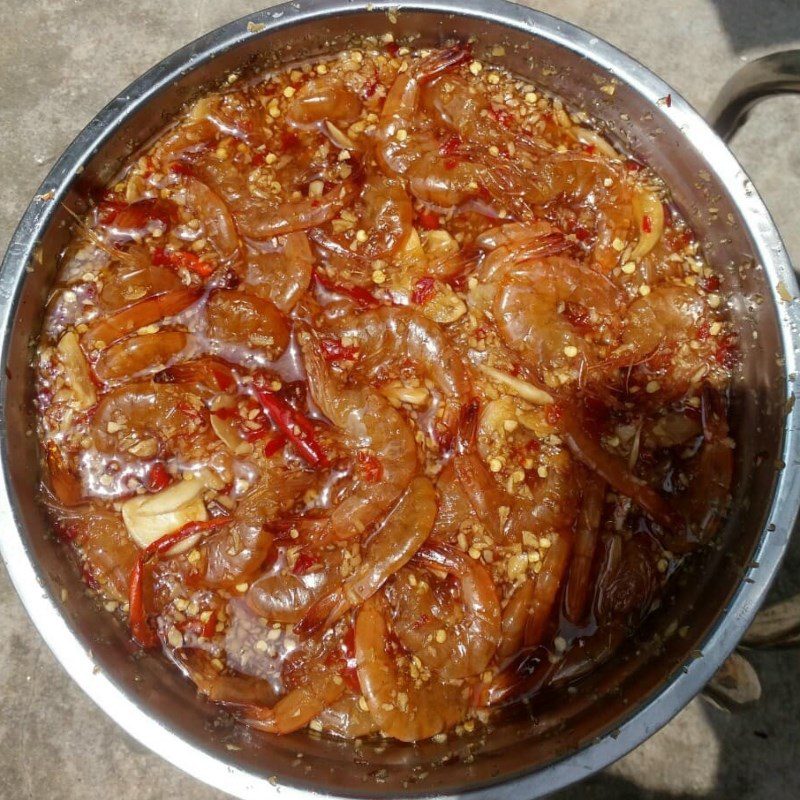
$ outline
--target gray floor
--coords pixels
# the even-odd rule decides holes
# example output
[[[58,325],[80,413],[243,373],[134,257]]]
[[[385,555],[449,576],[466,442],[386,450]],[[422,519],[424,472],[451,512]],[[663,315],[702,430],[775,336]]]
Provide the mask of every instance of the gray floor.
[[[5,244],[19,215],[54,159],[103,104],[140,73],[180,45],[226,21],[262,7],[264,2],[197,0],[0,0],[0,249]],[[17,800],[46,799],[71,800],[112,795],[118,800],[146,800],[190,795],[196,800],[223,798],[143,749],[107,719],[70,681],[36,634],[0,566],[0,797]],[[697,700],[649,741],[601,775],[559,796],[563,798],[795,798],[800,796],[800,658],[796,651],[760,655],[756,660],[765,690],[760,706],[732,718]],[[543,0],[534,5],[591,30],[640,59],[703,111],[730,74],[756,55],[800,44],[800,0]],[[773,99],[757,110],[733,147],[771,209],[795,259],[800,264],[800,226],[795,225],[800,187],[800,99]],[[800,590],[800,543],[796,545],[774,591],[776,597]]]

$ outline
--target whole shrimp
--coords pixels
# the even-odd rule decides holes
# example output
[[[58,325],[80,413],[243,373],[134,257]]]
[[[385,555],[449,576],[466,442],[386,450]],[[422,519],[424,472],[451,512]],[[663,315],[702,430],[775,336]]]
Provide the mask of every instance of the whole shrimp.
[[[217,342],[243,345],[255,348],[264,353],[269,360],[274,361],[285,351],[289,341],[289,328],[280,311],[271,301],[246,290],[214,289],[209,296],[205,311],[208,335]]]
[[[165,320],[183,311],[200,299],[202,292],[198,289],[187,287],[181,287],[148,296],[130,305],[122,307],[110,315],[100,317],[91,324],[89,328],[82,336],[82,342],[87,349],[92,350],[102,349],[139,329]]]
[[[200,398],[191,394],[183,387],[144,381],[130,383],[110,391],[99,402],[92,415],[89,428],[97,449],[105,453],[125,452],[133,456],[139,454],[146,459],[153,458],[162,447],[168,452],[181,451],[190,447],[192,437],[206,428]],[[153,444],[143,453],[142,443]]]
[[[403,307],[381,307],[343,320],[335,325],[334,329],[339,337],[347,337],[355,343],[359,350],[359,357],[350,372],[351,376],[372,384],[386,374],[387,366],[413,364],[411,368],[440,393],[442,406],[441,427],[454,434],[462,399],[471,395],[471,386],[466,365],[456,349],[448,340],[441,327],[417,311]]]
[[[319,408],[348,438],[354,449],[364,452],[374,468],[355,479],[347,495],[330,514],[324,523],[324,535],[342,539],[363,532],[368,526],[378,521],[409,484],[417,467],[418,458],[414,436],[403,416],[381,395],[370,387],[345,385],[335,377],[324,357],[318,336],[304,329],[299,338],[312,397]]]
[[[647,295],[634,300],[627,309],[620,346],[612,356],[621,367],[628,365],[643,373],[648,380],[657,380],[659,387],[658,398],[660,403],[685,393],[695,375],[708,362],[707,351],[690,347],[697,337],[697,332],[705,316],[705,304],[703,298],[689,286],[668,285],[656,288]]]
[[[291,126],[302,129],[321,127],[323,123],[328,122],[340,126],[346,126],[358,119],[361,109],[361,102],[357,94],[339,78],[331,74],[309,79],[295,92],[286,114],[286,119]]]
[[[144,373],[153,373],[168,367],[184,351],[191,339],[184,331],[164,329],[154,333],[136,335],[115,343],[102,351],[94,365],[95,376],[106,383],[140,376]]]
[[[445,544],[426,544],[418,550],[408,568],[398,574],[385,593],[390,606],[395,609],[393,621],[395,633],[404,647],[419,658],[423,665],[446,680],[464,679],[482,673],[493,657],[501,636],[501,618],[500,605],[493,581],[486,568],[459,549]],[[458,581],[458,596],[454,596],[452,586],[433,577],[439,570]]]
[[[573,552],[566,585],[564,599],[565,612],[568,619],[576,625],[581,623],[586,613],[589,599],[591,571],[597,544],[606,491],[605,481],[597,475],[588,474],[583,483],[581,506],[576,527]]]
[[[185,179],[185,192],[186,202],[188,206],[200,220],[205,234],[223,260],[230,260],[239,252],[239,236],[230,210],[221,197],[204,183],[192,177]]]
[[[414,128],[420,105],[422,87],[438,75],[451,70],[463,63],[471,56],[468,49],[459,45],[435,53],[428,58],[416,62],[407,70],[398,74],[387,95],[380,116],[378,125],[376,155],[379,165],[389,175],[404,175],[419,154],[419,148],[426,145],[430,148],[437,148],[438,144],[429,133],[422,133]]]
[[[393,638],[389,620],[389,609],[383,596],[379,593],[370,598],[360,607],[355,626],[355,646],[358,678],[371,715],[383,733],[403,741],[412,742],[429,738],[445,730],[463,718],[468,705],[468,688],[446,682],[424,668],[420,669],[413,657],[402,650]]]
[[[342,677],[337,673],[329,669],[321,669],[311,673],[305,682],[288,692],[273,706],[260,706],[253,704],[243,704],[237,714],[249,727],[266,732],[284,735],[302,729],[325,709],[340,699],[347,689]],[[241,704],[230,704],[236,706]]]
[[[349,179],[325,192],[321,197],[286,201],[273,204],[261,198],[253,197],[243,198],[233,210],[237,226],[244,235],[255,240],[264,240],[321,225],[335,217],[341,209],[350,203],[356,191],[356,180]]]
[[[269,621],[291,624],[299,623],[314,605],[317,600],[325,595],[334,581],[336,572],[343,562],[343,553],[342,549],[312,548],[303,550],[297,563],[304,566],[290,569],[286,562],[288,548],[275,546],[275,563],[268,566],[260,577],[255,580],[248,589],[247,598],[248,605],[255,613]]]
[[[281,246],[280,250],[270,249],[264,250],[248,247],[246,251],[246,265],[244,269],[244,283],[250,291],[270,301],[285,314],[292,310],[310,285],[315,261],[306,233],[300,230],[278,240]]]
[[[631,499],[665,530],[675,529],[681,525],[679,516],[656,490],[631,472],[627,464],[619,457],[607,451],[596,437],[591,434],[580,409],[563,406],[560,410],[558,425],[561,434],[575,457],[609,484],[614,490]]]
[[[501,280],[522,262],[557,255],[568,248],[569,244],[564,235],[547,222],[538,220],[533,222],[520,222],[508,223],[485,230],[476,238],[475,245],[486,253],[475,274],[476,282],[468,296],[468,302],[471,308],[478,313],[491,317],[493,313],[493,305]]]
[[[569,564],[573,541],[573,535],[571,531],[553,533],[548,539],[551,543],[545,554],[541,571],[536,576],[533,592],[529,606],[530,613],[527,620],[523,642],[528,647],[532,647],[540,644],[550,621],[563,579]]]
[[[591,364],[602,359],[601,347],[610,336],[621,303],[618,290],[607,278],[573,260],[558,256],[521,263],[501,281],[493,305],[493,312],[501,334],[509,347],[520,352],[541,375],[567,369],[574,371],[581,362]]]
[[[165,294],[181,288],[181,282],[176,272],[166,267],[152,264],[150,254],[143,248],[132,248],[125,252],[125,259],[112,262],[101,274],[101,287],[98,298],[100,309],[104,312],[104,316],[129,306],[148,297]]]
[[[316,602],[306,614],[297,628],[298,633],[307,634],[312,633],[322,627],[330,627],[348,611],[370,597],[379,590],[388,578],[407,563],[416,553],[432,529],[436,513],[436,494],[432,483],[425,477],[419,476],[414,479],[373,535],[365,542],[366,552],[361,563],[353,574],[342,584]]]

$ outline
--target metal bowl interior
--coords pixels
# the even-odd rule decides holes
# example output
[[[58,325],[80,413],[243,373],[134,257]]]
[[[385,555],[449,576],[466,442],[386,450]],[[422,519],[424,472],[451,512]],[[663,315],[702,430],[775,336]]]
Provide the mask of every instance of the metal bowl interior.
[[[530,797],[550,792],[610,763],[659,728],[698,691],[735,645],[763,597],[784,552],[798,506],[797,413],[786,406],[796,372],[797,320],[777,292],[778,281],[797,293],[787,256],[765,208],[730,152],[688,105],[673,92],[671,107],[657,101],[671,90],[639,64],[586,33],[543,14],[497,0],[459,6],[444,2],[416,2],[391,15],[383,5],[326,0],[281,6],[231,24],[187,46],[143,76],[99,114],[54,167],[14,236],[0,275],[3,357],[1,440],[5,494],[0,500],[3,556],[20,595],[50,647],[81,686],[133,736],[196,777],[242,798],[270,795],[276,782],[288,798],[310,791],[355,797],[445,796]],[[483,61],[502,63],[521,76],[568,99],[573,110],[584,109],[614,138],[665,178],[679,207],[699,234],[710,261],[721,270],[742,344],[742,367],[734,385],[733,435],[737,441],[735,495],[729,521],[715,543],[694,558],[642,630],[609,662],[584,679],[578,692],[557,694],[497,718],[489,728],[444,743],[344,742],[304,733],[278,738],[252,733],[226,719],[161,657],[139,657],[125,630],[88,597],[74,567],[52,536],[36,494],[38,454],[31,430],[31,347],[38,334],[44,301],[72,220],[62,206],[81,212],[90,189],[111,179],[123,160],[161,129],[186,101],[246,65],[278,64],[344,48],[355,36],[389,32],[424,46],[474,36],[476,53]]]

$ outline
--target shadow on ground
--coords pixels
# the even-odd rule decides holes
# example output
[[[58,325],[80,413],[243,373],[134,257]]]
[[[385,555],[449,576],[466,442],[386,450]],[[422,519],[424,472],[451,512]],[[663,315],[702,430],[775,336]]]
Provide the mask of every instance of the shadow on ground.
[[[800,13],[798,13],[798,0],[711,0],[733,49],[739,55],[751,50],[777,50],[797,41],[800,36]]]

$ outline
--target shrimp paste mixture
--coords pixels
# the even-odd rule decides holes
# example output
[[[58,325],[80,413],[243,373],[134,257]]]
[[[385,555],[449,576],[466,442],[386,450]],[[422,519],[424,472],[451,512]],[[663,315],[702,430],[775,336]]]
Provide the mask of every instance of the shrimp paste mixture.
[[[256,729],[281,734],[305,728],[353,738],[376,732],[407,742],[471,730],[496,707],[576,679],[610,655],[639,625],[686,554],[709,540],[727,505],[732,467],[726,395],[737,346],[723,315],[718,281],[663,186],[644,165],[622,154],[559,100],[472,56],[466,46],[414,53],[384,38],[321,61],[247,79],[232,74],[223,88],[200,99],[113,183],[79,225],[59,267],[38,350],[38,431],[46,460],[44,490],[58,533],[72,544],[88,585],[143,648],[161,648],[205,696]]]

